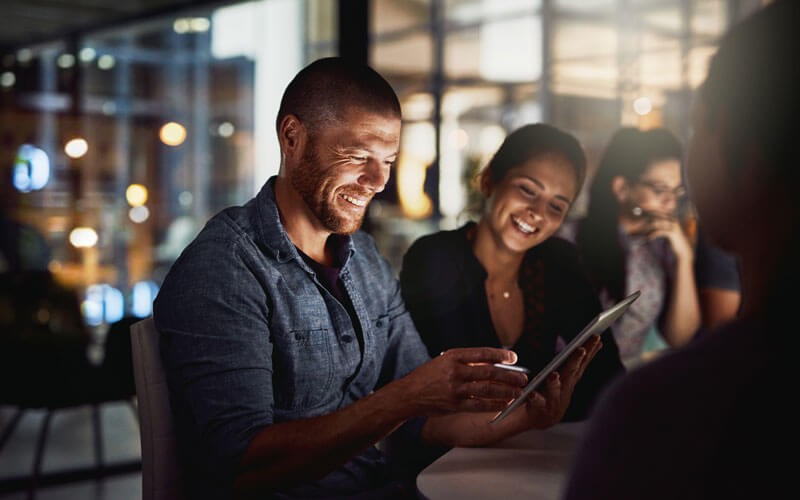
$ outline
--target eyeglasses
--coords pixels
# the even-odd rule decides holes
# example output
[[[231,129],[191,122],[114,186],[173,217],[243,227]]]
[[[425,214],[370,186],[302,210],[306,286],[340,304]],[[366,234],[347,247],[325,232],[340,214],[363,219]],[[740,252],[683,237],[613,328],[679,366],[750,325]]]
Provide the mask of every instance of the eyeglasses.
[[[656,197],[663,201],[668,197],[672,197],[676,200],[681,200],[686,197],[687,193],[685,186],[679,186],[673,189],[655,183],[647,180],[638,180],[636,183],[644,186],[651,190]]]

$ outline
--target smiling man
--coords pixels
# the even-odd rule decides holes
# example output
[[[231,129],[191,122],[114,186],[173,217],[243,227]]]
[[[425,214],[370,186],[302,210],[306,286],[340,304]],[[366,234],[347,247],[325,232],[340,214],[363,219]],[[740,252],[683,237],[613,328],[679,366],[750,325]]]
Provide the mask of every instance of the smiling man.
[[[280,173],[267,181],[257,196],[242,206],[227,208],[212,218],[170,269],[154,304],[154,319],[158,329],[186,485],[192,498],[416,498],[415,469],[399,456],[418,460],[439,447],[488,444],[529,428],[554,425],[570,401],[573,386],[599,347],[591,341],[525,405],[498,424],[488,424],[491,417],[521,391],[527,376],[492,366],[494,362],[515,363],[517,354],[505,349],[485,347],[453,349],[431,359],[421,341],[401,297],[398,279],[370,236],[360,230],[369,201],[386,186],[399,146],[401,126],[400,102],[389,84],[371,68],[336,57],[317,60],[299,72],[284,93],[276,124],[282,155]],[[389,447],[375,446],[386,437]]]

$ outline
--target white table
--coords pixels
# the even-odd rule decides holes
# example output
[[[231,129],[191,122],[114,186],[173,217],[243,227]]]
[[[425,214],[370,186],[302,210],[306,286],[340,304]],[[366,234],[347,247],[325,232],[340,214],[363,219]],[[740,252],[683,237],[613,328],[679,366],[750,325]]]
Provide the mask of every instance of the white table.
[[[533,430],[520,434],[489,447],[479,448],[453,448],[421,472],[417,479],[417,486],[420,493],[431,500],[450,499],[468,500],[497,499],[509,500],[523,498],[529,500],[556,499],[560,497],[579,436],[583,428],[583,423],[563,423],[546,430]]]

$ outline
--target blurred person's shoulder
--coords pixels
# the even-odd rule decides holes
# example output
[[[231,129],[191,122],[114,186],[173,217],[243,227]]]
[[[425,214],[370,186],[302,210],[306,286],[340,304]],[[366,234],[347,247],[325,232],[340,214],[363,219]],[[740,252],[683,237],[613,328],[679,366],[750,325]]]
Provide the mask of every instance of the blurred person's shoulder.
[[[576,460],[577,465],[567,498],[635,498],[772,498],[769,492],[781,491],[791,479],[778,471],[788,463],[774,458],[776,446],[796,435],[793,391],[788,388],[795,377],[788,376],[789,363],[775,363],[780,358],[788,358],[791,354],[778,354],[785,347],[773,345],[764,333],[768,323],[763,320],[737,320],[690,344],[638,367],[612,383],[596,405]],[[623,481],[608,482],[622,474],[627,478]]]
[[[640,366],[616,382],[608,391],[605,412],[634,426],[644,425],[655,430],[660,425],[689,432],[707,425],[711,426],[708,432],[731,417],[731,412],[741,411],[741,404],[749,405],[765,394],[759,386],[764,383],[774,364],[776,347],[768,341],[764,332],[767,326],[765,321],[757,319],[740,320],[732,322],[678,350],[667,353],[652,361]]]

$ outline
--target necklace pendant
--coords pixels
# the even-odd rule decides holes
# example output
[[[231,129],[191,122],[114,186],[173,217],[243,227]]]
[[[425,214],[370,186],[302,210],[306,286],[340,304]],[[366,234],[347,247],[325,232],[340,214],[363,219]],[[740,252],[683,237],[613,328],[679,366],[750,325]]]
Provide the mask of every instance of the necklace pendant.
[[[502,295],[504,299],[508,299],[510,296],[510,292],[508,291],[504,291],[502,294]]]

